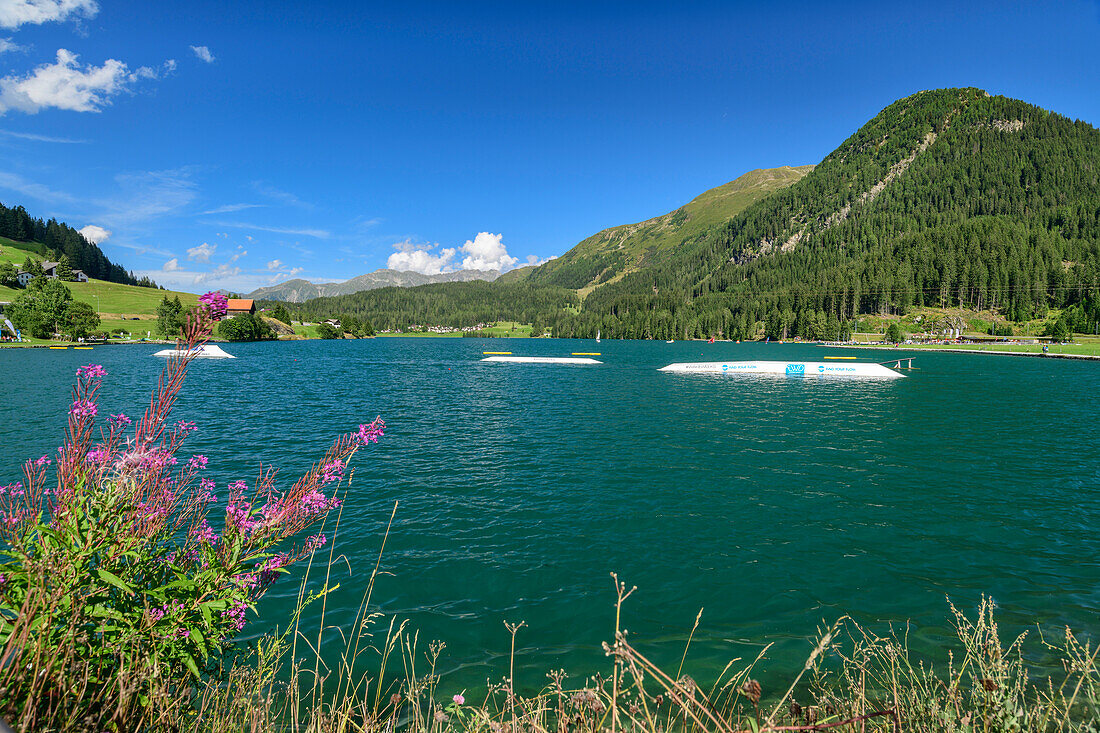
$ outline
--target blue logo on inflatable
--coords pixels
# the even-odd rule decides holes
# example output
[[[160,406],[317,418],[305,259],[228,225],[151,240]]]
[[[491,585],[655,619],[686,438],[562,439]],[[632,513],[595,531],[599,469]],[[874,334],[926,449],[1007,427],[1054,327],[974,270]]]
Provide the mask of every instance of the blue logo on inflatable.
[[[786,375],[804,375],[805,371],[805,364],[786,364]]]
[[[729,364],[723,364],[722,366],[722,370],[723,372],[728,371],[729,366],[727,365]]]
[[[825,366],[823,365],[819,365],[818,370],[820,372],[824,372],[825,370]]]

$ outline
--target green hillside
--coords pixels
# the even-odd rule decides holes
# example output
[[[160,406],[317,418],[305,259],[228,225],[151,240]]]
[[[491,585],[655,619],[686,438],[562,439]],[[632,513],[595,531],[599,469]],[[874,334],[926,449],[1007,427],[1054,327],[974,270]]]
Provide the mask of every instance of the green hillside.
[[[674,211],[639,223],[608,228],[587,238],[563,255],[537,268],[527,275],[526,279],[533,283],[557,285],[581,290],[583,295],[600,285],[613,281],[644,266],[658,256],[697,239],[708,231],[775,191],[787,187],[805,176],[814,165],[753,170],[728,183],[705,192]]]
[[[157,306],[164,297],[178,297],[185,306],[197,305],[197,294],[178,292],[91,279],[86,283],[70,282],[65,283],[72,293],[73,299],[87,303],[97,310],[101,318],[100,330],[111,331],[121,328],[138,336],[143,336],[153,328]],[[10,262],[17,266],[22,265],[27,257],[39,261],[46,259],[38,252],[39,244],[18,242],[0,236],[0,264]],[[16,288],[0,286],[0,301],[13,301],[22,291]]]

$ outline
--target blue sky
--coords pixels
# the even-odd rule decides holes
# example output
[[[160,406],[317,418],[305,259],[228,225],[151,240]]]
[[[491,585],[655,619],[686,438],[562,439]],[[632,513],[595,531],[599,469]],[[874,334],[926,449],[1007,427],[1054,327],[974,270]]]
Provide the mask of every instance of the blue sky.
[[[599,229],[657,216],[753,168],[816,163],[886,104],[921,89],[973,85],[1100,124],[1100,3],[655,3],[633,2],[386,3],[192,2],[171,4],[102,0],[0,0],[0,201],[86,229],[113,259],[170,287],[199,292],[219,287],[244,291],[297,276],[318,280],[344,279],[391,264],[422,271],[502,265],[506,268],[560,254]]]

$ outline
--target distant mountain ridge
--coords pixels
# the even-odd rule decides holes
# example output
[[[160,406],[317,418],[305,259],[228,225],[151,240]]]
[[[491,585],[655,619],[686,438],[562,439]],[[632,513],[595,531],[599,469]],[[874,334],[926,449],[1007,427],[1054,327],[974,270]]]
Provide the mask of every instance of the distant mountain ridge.
[[[500,277],[500,271],[465,270],[429,275],[408,271],[399,271],[383,268],[342,282],[326,283],[315,283],[302,279],[294,279],[272,286],[262,287],[248,294],[248,298],[300,303],[313,298],[344,295],[387,287],[411,287],[429,284],[453,282],[485,281],[490,282]]]

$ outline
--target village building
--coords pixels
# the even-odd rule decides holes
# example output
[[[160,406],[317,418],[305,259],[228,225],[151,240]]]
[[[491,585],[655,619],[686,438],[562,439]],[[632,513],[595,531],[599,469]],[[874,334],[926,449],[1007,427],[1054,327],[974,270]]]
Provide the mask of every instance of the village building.
[[[57,269],[60,263],[49,261],[44,261],[41,263],[44,276],[51,279],[58,279]],[[20,270],[16,274],[17,281],[20,286],[25,288],[35,276],[28,272]],[[77,282],[89,282],[88,276],[81,269],[74,269],[72,272],[72,281]]]
[[[256,311],[254,300],[250,299],[227,299],[226,314],[224,318],[229,318],[243,314],[254,314]]]

